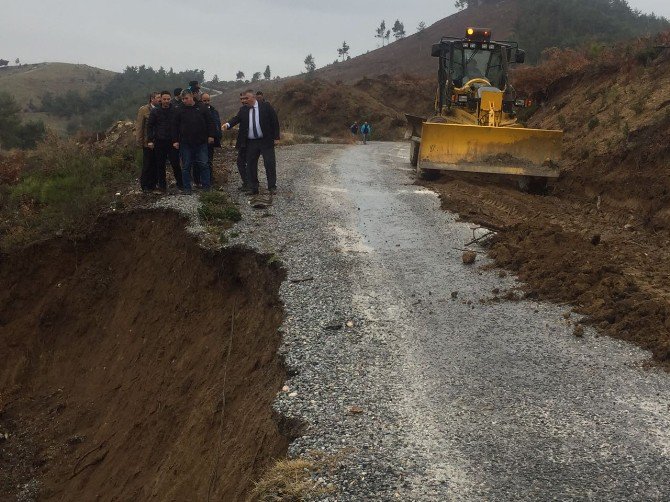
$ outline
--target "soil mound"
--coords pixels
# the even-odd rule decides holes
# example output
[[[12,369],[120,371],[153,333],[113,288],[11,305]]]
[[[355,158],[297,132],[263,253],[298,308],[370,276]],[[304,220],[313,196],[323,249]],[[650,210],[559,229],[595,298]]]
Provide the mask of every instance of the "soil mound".
[[[185,231],[183,218],[169,212],[148,211],[102,218],[93,234],[78,243],[58,238],[1,258],[0,285],[0,499],[58,500],[237,500],[245,497],[268,463],[286,453],[289,440],[280,434],[272,415],[271,404],[285,377],[276,353],[282,310],[277,291],[284,274],[268,265],[267,258],[238,248],[214,254],[203,251]]]

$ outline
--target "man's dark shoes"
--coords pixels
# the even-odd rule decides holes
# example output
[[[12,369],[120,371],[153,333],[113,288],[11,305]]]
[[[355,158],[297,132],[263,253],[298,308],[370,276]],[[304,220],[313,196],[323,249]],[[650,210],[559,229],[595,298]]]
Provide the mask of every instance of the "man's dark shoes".
[[[269,188],[269,193],[273,195],[275,195],[277,192],[277,188],[275,187],[271,187],[273,188]]]

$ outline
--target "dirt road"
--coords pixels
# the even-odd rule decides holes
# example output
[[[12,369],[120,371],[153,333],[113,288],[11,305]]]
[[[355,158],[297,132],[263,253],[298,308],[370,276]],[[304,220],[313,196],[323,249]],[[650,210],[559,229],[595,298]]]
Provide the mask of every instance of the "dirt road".
[[[589,327],[582,338],[574,335],[576,317],[569,318],[569,307],[521,299],[515,293],[518,283],[498,270],[479,267],[489,262],[480,254],[474,266],[463,265],[460,248],[473,236],[470,227],[442,210],[436,193],[414,185],[404,144],[372,143],[365,146],[302,145],[279,150],[280,193],[267,213],[244,207],[245,219],[230,239],[276,254],[286,265],[289,278],[280,291],[286,310],[283,350],[292,377],[276,405],[282,413],[305,421],[304,433],[290,448],[294,456],[316,450],[339,456],[339,468],[323,474],[319,482],[336,490],[329,500],[529,500],[550,499],[663,500],[670,474],[670,403],[667,374],[658,369],[642,369],[649,354],[629,344],[601,336]]]

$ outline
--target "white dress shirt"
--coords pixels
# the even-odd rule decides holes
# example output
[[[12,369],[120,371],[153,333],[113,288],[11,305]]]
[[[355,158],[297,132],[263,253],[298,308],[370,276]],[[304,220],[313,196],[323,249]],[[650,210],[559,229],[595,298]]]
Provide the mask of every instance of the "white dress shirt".
[[[260,126],[259,115],[259,103],[260,102],[256,101],[253,107],[249,111],[249,124],[248,139],[257,139],[263,138],[263,133]],[[254,135],[254,130],[252,121],[253,115],[255,109],[255,114],[256,130],[259,135],[255,138]]]

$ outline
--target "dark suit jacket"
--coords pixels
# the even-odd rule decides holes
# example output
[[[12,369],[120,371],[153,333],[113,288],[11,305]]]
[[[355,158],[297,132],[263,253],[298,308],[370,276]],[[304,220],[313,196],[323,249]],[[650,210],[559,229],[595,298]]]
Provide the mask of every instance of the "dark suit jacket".
[[[273,144],[274,140],[280,140],[280,130],[279,121],[276,112],[270,104],[265,102],[259,102],[259,110],[258,108],[260,126],[263,133],[263,142],[267,144]],[[238,148],[245,148],[248,140],[249,124],[249,107],[243,106],[234,117],[227,121],[231,128],[239,124],[239,131],[236,146]]]

